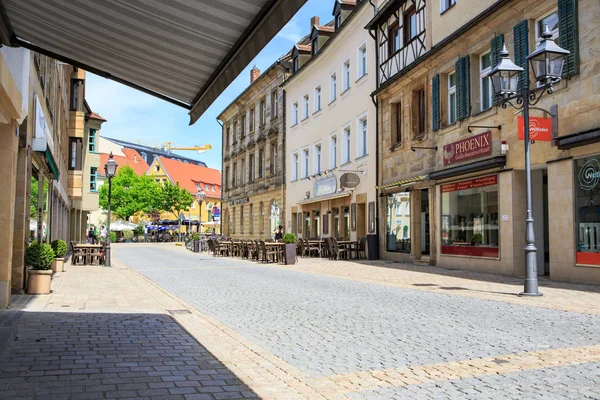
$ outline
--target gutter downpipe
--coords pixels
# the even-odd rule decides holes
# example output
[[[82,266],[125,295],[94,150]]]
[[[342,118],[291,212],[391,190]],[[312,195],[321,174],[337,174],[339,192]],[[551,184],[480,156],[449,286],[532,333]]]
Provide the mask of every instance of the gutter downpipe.
[[[223,207],[223,193],[224,189],[223,180],[223,175],[224,171],[222,169],[221,174],[221,186],[220,207],[220,219],[219,223],[220,227],[220,231],[219,234],[221,235],[223,234],[222,225],[223,217],[222,219],[223,213],[222,215]],[[222,146],[223,152],[225,149],[224,142],[224,138],[223,131],[224,125],[217,117],[216,119],[219,125],[221,126],[222,130]],[[214,220],[214,215],[213,218]]]
[[[376,116],[376,140],[375,157],[377,165],[376,166],[376,185],[379,185],[379,170],[380,166],[379,159],[379,111],[378,102],[376,94],[371,94],[371,99],[375,106]],[[375,209],[375,230],[377,237],[378,248],[377,253],[379,256],[379,249],[382,247],[379,243],[380,232],[379,227],[380,218],[379,213],[380,199],[377,188],[376,190]],[[376,59],[376,86],[379,86],[379,51],[375,51]],[[369,29],[369,34],[373,39],[375,43],[375,48],[377,48],[377,36]],[[374,15],[377,15],[377,7],[372,0],[368,0],[373,8]]]

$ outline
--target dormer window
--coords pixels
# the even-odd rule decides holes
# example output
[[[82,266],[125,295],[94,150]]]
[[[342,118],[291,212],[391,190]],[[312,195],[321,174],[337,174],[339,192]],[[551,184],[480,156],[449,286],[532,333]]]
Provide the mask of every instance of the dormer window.
[[[313,57],[315,55],[316,55],[319,49],[318,44],[318,36],[312,39],[312,44],[311,49]]]
[[[342,22],[342,18],[341,11],[335,15],[335,28],[336,30],[341,26]]]
[[[293,72],[294,72],[298,71],[299,67],[299,57],[297,56],[293,58]]]

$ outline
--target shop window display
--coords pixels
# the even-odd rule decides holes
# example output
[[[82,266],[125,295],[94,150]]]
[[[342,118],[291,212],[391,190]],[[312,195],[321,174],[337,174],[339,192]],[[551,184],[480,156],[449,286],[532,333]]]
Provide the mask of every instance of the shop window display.
[[[441,229],[441,254],[481,257],[490,257],[497,258],[499,254],[498,192],[497,175],[492,175],[441,185],[442,198]]]
[[[576,203],[575,207],[576,219],[577,252],[576,259],[577,264],[590,265],[600,265],[600,161],[600,157],[593,157],[584,159],[577,160],[575,167],[575,187]]]
[[[387,233],[386,238],[386,247],[387,251],[391,251],[405,253],[410,253],[411,249],[410,234],[410,192],[403,192],[390,195],[386,198],[388,202],[387,206],[386,229]]]

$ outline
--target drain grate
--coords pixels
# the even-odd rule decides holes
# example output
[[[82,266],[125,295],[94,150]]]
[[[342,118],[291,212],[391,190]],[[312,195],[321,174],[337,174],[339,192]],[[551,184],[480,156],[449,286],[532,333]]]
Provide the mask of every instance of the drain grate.
[[[167,310],[170,314],[175,315],[187,314],[191,314],[192,313],[188,310],[184,309],[179,309],[181,310]]]

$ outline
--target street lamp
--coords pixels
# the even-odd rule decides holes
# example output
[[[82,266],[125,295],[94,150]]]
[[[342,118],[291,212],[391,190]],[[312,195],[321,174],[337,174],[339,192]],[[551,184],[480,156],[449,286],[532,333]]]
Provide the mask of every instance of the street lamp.
[[[201,189],[197,192],[196,197],[196,199],[198,203],[199,209],[199,220],[198,231],[200,234],[201,224],[201,208],[202,204],[206,197],[206,196],[205,192]]]
[[[105,251],[105,267],[111,267],[110,248],[110,231],[111,215],[110,213],[111,197],[112,179],[115,175],[118,166],[116,162],[113,158],[112,151],[104,167],[105,175],[108,179],[109,186],[108,193],[108,205],[107,228],[107,233]]]
[[[560,81],[562,77],[562,71],[565,59],[571,52],[561,48],[552,40],[552,35],[546,24],[542,37],[542,40],[534,52],[527,56],[533,71],[536,81],[540,86],[530,91],[529,86],[529,77],[526,75],[519,94],[518,88],[519,78],[524,69],[514,64],[511,60],[505,44],[501,53],[501,59],[495,67],[489,73],[495,95],[501,99],[503,109],[509,104],[516,109],[523,109],[525,162],[527,207],[526,218],[526,244],[525,248],[526,274],[524,285],[524,291],[519,295],[534,296],[539,296],[543,295],[538,291],[537,264],[537,259],[535,243],[534,222],[532,215],[531,177],[529,107],[537,104],[545,93],[552,94],[552,84]],[[512,103],[512,99],[516,101],[516,105]],[[541,92],[538,97],[537,92]]]

